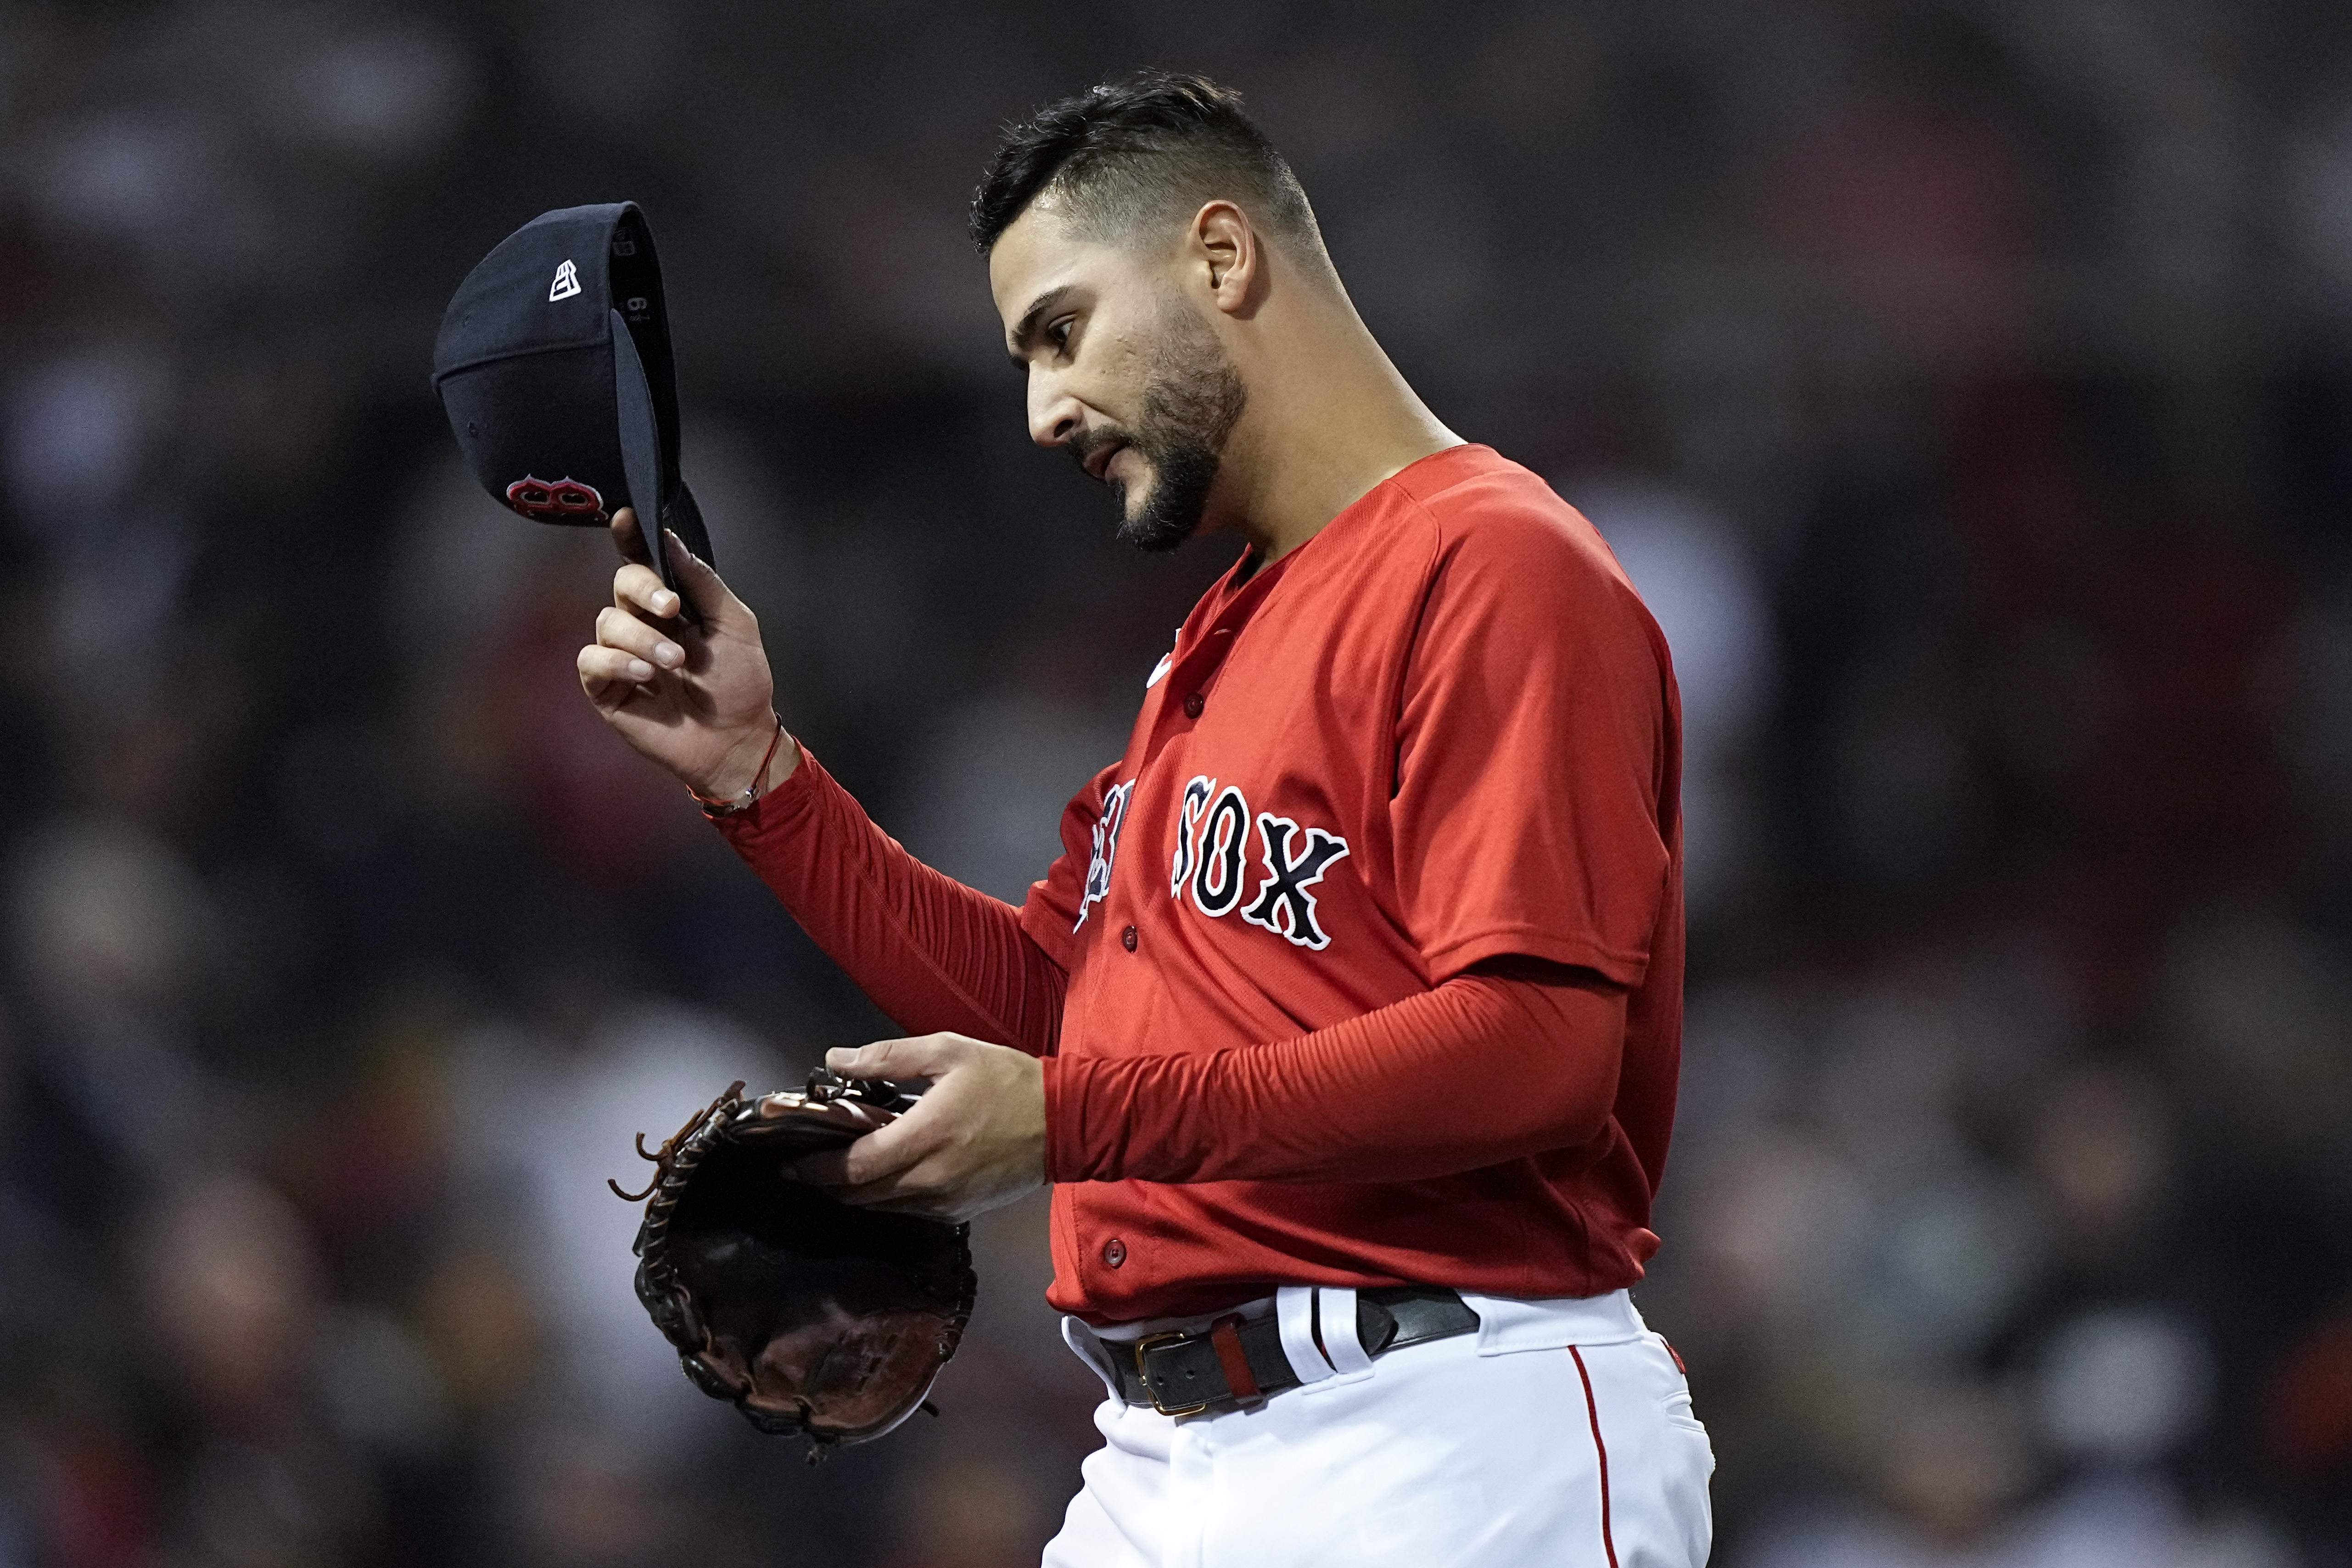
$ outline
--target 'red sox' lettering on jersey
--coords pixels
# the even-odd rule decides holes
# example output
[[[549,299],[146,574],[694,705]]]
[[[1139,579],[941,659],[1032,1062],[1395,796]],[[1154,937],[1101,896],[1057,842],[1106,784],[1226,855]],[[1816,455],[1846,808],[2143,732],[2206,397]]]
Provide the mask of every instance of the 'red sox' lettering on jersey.
[[[1188,890],[1194,907],[1213,919],[1230,912],[1241,897],[1249,816],[1247,805],[1239,789],[1229,786],[1217,794],[1198,825],[1192,860],[1194,868]]]
[[[1072,931],[1084,926],[1089,910],[1108,895],[1111,873],[1135,781],[1131,779],[1106,792],[1102,815],[1093,826],[1089,861],[1084,884],[1083,900]]]
[[[1269,813],[1257,817],[1263,849],[1264,878],[1256,901],[1242,914],[1243,921],[1284,937],[1296,945],[1319,951],[1328,945],[1331,938],[1316,923],[1316,896],[1308,889],[1321,879],[1328,868],[1349,852],[1344,838]]]
[[[1202,775],[1194,777],[1187,783],[1181,798],[1170,888],[1171,898],[1181,900],[1194,868],[1199,827],[1217,783],[1213,778]]]
[[[1215,777],[1198,774],[1187,783],[1175,825],[1175,841],[1171,860],[1171,896],[1181,902],[1189,895],[1196,910],[1213,919],[1230,914],[1241,902],[1251,811],[1244,792],[1232,785],[1219,792]],[[1318,827],[1305,827],[1290,817],[1268,813],[1255,816],[1262,880],[1240,919],[1304,947],[1320,952],[1331,939],[1316,919],[1317,899],[1310,889],[1349,848],[1344,837]]]

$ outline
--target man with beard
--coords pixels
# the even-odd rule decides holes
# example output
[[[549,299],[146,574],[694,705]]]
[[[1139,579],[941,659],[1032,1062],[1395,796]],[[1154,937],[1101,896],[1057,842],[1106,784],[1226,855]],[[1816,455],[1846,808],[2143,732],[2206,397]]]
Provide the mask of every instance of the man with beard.
[[[782,725],[753,617],[698,561],[684,568],[701,630],[643,563],[626,564],[578,667],[589,695],[627,740],[681,778],[782,902],[909,1037],[829,1055],[850,1075],[932,1080],[919,1107],[882,1131],[799,1168],[847,1203],[960,1220],[1053,1183],[1054,1288],[1070,1345],[1105,1382],[1098,1450],[1045,1562],[1073,1567],[1402,1563],[1697,1565],[1707,1555],[1709,1452],[1676,1361],[1626,1297],[1658,1243],[1648,1224],[1675,1101],[1683,963],[1676,698],[1664,642],[1596,532],[1531,473],[1445,429],[1390,363],[1349,302],[1296,178],[1228,91],[1196,78],[1150,73],[1053,106],[1006,134],[974,204],[973,223],[1038,444],[1064,448],[1122,497],[1121,535],[1148,550],[1227,530],[1246,545],[1151,674],[1128,749],[1068,805],[1061,856],[1016,910],[922,867],[883,834]]]

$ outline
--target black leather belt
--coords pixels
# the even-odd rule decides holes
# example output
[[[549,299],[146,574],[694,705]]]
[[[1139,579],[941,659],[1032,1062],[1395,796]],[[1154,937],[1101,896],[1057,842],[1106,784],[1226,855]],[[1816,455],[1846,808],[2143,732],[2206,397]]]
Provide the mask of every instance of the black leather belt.
[[[1302,1384],[1282,1345],[1278,1319],[1270,1317],[1249,1322],[1232,1315],[1219,1320],[1207,1332],[1150,1335],[1130,1345],[1102,1340],[1121,1398],[1128,1405],[1150,1407],[1172,1416],[1241,1406]],[[1454,1289],[1431,1287],[1397,1287],[1358,1291],[1356,1332],[1363,1348],[1373,1357],[1409,1344],[1473,1332],[1481,1321]]]

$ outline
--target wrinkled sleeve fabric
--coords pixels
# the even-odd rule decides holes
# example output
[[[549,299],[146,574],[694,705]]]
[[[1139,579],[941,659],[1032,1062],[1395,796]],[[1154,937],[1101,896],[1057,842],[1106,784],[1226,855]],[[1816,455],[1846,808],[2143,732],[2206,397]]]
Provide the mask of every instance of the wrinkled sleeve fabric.
[[[1463,973],[1430,991],[1291,1040],[1209,1053],[1047,1060],[1048,1180],[1397,1182],[1448,1174],[1602,1137],[1616,1091],[1624,1018],[1624,994],[1600,978],[1507,962],[1498,972]]]
[[[1015,909],[925,866],[875,825],[854,799],[803,747],[802,763],[790,778],[745,810],[717,819],[721,833],[816,943],[884,1012],[910,1035],[949,1030],[1044,1057],[1056,1047],[1067,967],[1027,936]]]
[[[1476,529],[1440,537],[1434,571],[1402,677],[1391,814],[1402,915],[1436,982],[1499,954],[1519,954],[1591,970],[1628,988],[1641,984],[1667,889],[1670,853],[1661,809],[1671,765],[1671,678],[1662,637],[1595,537],[1524,508],[1492,515]]]

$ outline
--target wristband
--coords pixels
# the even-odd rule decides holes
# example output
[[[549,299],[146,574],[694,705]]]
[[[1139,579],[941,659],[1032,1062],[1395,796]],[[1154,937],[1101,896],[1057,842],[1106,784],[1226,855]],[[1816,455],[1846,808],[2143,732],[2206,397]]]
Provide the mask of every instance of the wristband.
[[[706,796],[688,786],[688,794],[699,806],[706,816],[714,819],[739,812],[752,804],[758,797],[775,753],[784,735],[784,729],[780,715],[772,715],[776,720],[775,731],[751,782],[740,795],[730,798]]]

